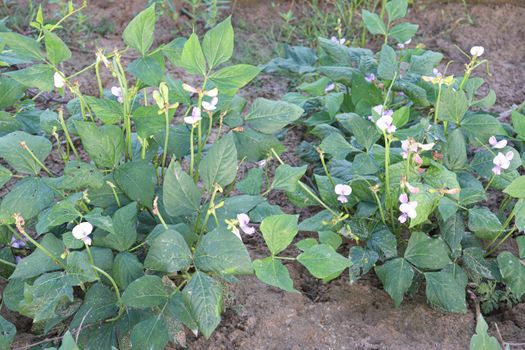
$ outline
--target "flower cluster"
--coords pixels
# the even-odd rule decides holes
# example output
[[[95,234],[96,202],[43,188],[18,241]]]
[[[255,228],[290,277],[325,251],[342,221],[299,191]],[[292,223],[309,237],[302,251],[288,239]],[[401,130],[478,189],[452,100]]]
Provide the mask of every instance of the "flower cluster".
[[[434,147],[435,143],[424,144],[417,142],[411,138],[409,138],[401,142],[402,154],[403,159],[408,159],[410,154],[413,153],[414,155],[414,160],[416,164],[421,165],[423,161],[419,153],[425,151],[430,151]]]

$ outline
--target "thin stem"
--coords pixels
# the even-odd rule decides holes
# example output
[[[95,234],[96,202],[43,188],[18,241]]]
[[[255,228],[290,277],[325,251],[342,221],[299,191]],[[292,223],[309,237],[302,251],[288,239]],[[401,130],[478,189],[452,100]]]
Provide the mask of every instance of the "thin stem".
[[[62,108],[58,110],[59,121],[65,136],[67,143],[71,148],[73,152],[77,159],[77,160],[81,160],[75,146],[71,138],[66,124],[64,120],[63,112]]]
[[[438,85],[438,94],[436,103],[435,107],[434,116],[434,123],[437,124],[438,122],[439,103],[441,98],[442,89],[442,85],[440,82]]]
[[[48,175],[53,176],[55,175],[39,160],[33,152],[27,145],[25,142],[21,142],[20,145],[20,146],[28,152],[33,159]],[[35,175],[38,175],[36,172]]]
[[[100,68],[100,61],[97,61],[95,65],[95,70],[98,86],[99,90],[99,94],[100,98],[103,98],[103,88],[101,79],[99,70]]]
[[[119,310],[117,316],[113,318],[106,321],[106,322],[110,322],[118,320],[122,315],[124,311],[124,307],[119,290],[119,289],[115,281],[108,273],[94,265],[92,265],[92,268],[99,272],[109,280],[113,287],[115,291],[115,293],[119,307]]]
[[[14,267],[18,266],[14,263],[10,262],[3,259],[0,259],[0,263],[10,266]]]
[[[494,247],[488,252],[487,252],[485,256],[489,256],[494,252],[495,252],[500,245],[504,242],[516,231],[516,227],[513,227]]]
[[[164,178],[166,162],[168,149],[169,133],[170,121],[169,114],[169,110],[166,108],[164,112],[165,120],[165,134],[163,151],[162,162],[162,171],[161,169],[162,178]]]
[[[89,245],[84,242],[85,247],[89,258],[89,260],[92,266],[94,266],[95,265],[92,254],[91,253],[91,249],[90,251]],[[95,271],[96,276],[98,277],[98,273],[99,272]]]
[[[333,186],[335,187],[335,183],[329,172],[325,161],[324,154],[319,148],[318,151],[319,155],[324,171],[332,185]]]
[[[195,156],[194,151],[194,131],[195,127],[193,123],[191,128],[190,135],[190,176],[194,177],[193,176],[194,170],[194,160]]]
[[[25,236],[28,240],[30,242],[39,249],[43,251],[49,257],[58,265],[63,269],[66,269],[66,266],[62,263],[60,259],[59,259],[52,253],[35,240],[28,234],[25,231],[22,227],[17,228],[21,234]],[[15,231],[8,224],[7,226],[10,230]]]
[[[486,185],[484,189],[486,192],[494,180],[496,176],[497,175],[493,174]]]

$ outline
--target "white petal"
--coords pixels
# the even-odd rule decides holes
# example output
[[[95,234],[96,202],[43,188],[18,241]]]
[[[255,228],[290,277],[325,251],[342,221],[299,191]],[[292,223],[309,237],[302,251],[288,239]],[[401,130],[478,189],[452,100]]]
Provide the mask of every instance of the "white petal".
[[[55,72],[54,75],[54,85],[56,88],[60,88],[64,87],[65,83],[65,79],[64,78],[59,72]]]
[[[240,225],[247,225],[250,221],[250,219],[248,215],[244,213],[239,213],[241,214],[237,214],[237,220],[238,220]]]
[[[205,92],[205,96],[206,95],[210,97],[216,97],[218,94],[218,89],[216,88],[213,89]]]
[[[399,201],[402,203],[408,203],[408,195],[404,193],[399,196]]]
[[[382,115],[383,113],[383,105],[378,105],[374,107],[373,106],[373,111],[377,113],[378,115]]]
[[[347,197],[344,195],[339,195],[337,198],[338,201],[343,204],[347,203],[348,201]]]
[[[77,239],[82,239],[92,233],[93,227],[89,222],[82,222],[74,227],[72,231],[72,235]]]
[[[484,47],[480,46],[473,46],[470,51],[471,55],[474,56],[478,57],[483,55],[484,51]]]
[[[510,151],[508,151],[505,156],[505,158],[509,161],[513,159],[514,157],[514,152]]]
[[[232,229],[232,233],[236,235],[238,239],[242,241],[242,237],[241,237],[239,229],[235,227],[235,228]]]
[[[204,101],[202,102],[202,106],[205,110],[209,111],[212,111],[216,109],[216,106],[206,101]]]
[[[405,214],[403,214],[399,216],[398,221],[401,223],[405,223],[407,220],[407,215]]]
[[[255,228],[247,225],[240,225],[240,227],[245,234],[249,235],[253,235],[255,232]]]
[[[117,97],[121,97],[122,95],[121,88],[119,87],[113,86],[111,89],[112,96],[113,95]]]

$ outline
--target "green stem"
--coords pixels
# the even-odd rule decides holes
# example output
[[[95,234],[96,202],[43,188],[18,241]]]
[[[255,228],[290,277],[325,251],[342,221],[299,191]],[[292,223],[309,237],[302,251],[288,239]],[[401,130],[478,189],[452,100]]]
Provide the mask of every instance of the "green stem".
[[[194,161],[195,156],[194,151],[194,131],[195,127],[193,123],[191,128],[190,135],[190,176],[194,177],[193,176],[194,170]]]
[[[488,247],[492,246],[503,233],[507,228],[514,217],[515,215],[516,210],[516,206],[515,206],[507,218],[499,232],[496,235],[491,241]]]
[[[48,175],[53,176],[55,175],[40,161],[29,147],[24,143],[25,144],[21,147],[23,148],[28,152],[33,159]],[[38,175],[36,172],[35,175]]]
[[[162,171],[161,169],[162,178],[164,178],[165,170],[167,155],[169,136],[169,129],[170,125],[169,110],[166,108],[164,112],[165,120],[165,134],[163,151],[162,162]]]
[[[29,242],[30,242],[39,249],[41,250],[49,257],[58,265],[63,269],[65,270],[66,266],[53,254],[39,243],[35,240],[23,230],[19,232],[26,237]],[[10,230],[15,231],[8,224],[7,226]]]
[[[99,89],[99,94],[100,98],[103,98],[103,88],[100,76],[100,71],[99,73],[100,65],[100,61],[97,61],[95,65],[95,71],[98,85]]]
[[[59,121],[65,136],[67,143],[70,147],[78,160],[80,160],[80,158],[75,146],[71,138],[66,124],[64,120],[63,114],[63,110],[59,109],[58,113],[59,117]]]
[[[486,192],[494,180],[496,176],[497,175],[493,174],[486,185],[484,189]]]
[[[318,150],[318,151],[323,168],[328,178],[332,185],[333,186],[335,187],[335,183],[329,172],[325,162],[324,153],[320,150]]]
[[[3,259],[0,259],[0,263],[10,266],[14,267],[18,266],[14,263],[10,262]]]
[[[108,279],[112,285],[114,289],[117,300],[117,302],[119,306],[119,310],[117,316],[113,318],[106,321],[106,322],[110,322],[118,320],[122,315],[124,311],[124,307],[119,290],[119,289],[115,281],[107,272],[102,269],[101,269],[94,265],[91,267],[100,273]]]
[[[439,102],[441,98],[442,88],[442,83],[438,84],[438,94],[436,103],[435,107],[434,116],[434,123],[437,124],[438,122]]]
[[[95,265],[92,254],[91,253],[91,249],[90,251],[89,245],[84,242],[85,246],[89,259],[90,262],[92,266],[96,266]],[[98,277],[98,273],[99,272],[95,271],[96,276]]]
[[[490,251],[485,254],[485,256],[489,256],[496,251],[499,246],[504,242],[516,231],[516,227],[513,228],[494,246],[493,247]]]

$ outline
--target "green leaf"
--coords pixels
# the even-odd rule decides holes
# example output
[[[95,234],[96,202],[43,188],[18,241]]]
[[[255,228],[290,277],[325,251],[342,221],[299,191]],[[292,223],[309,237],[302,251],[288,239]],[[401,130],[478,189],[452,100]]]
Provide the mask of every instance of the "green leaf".
[[[386,35],[387,31],[386,27],[384,23],[378,15],[374,13],[372,13],[366,10],[362,10],[362,18],[365,25],[368,31],[373,35]]]
[[[177,64],[191,74],[199,74],[203,76],[207,74],[205,58],[198,38],[197,34],[193,33],[189,38],[184,45],[180,59]]]
[[[124,291],[122,295],[122,302],[126,305],[133,308],[142,309],[165,304],[168,299],[168,293],[163,283],[161,278],[155,275],[147,275],[139,278],[132,282]]]
[[[373,232],[371,237],[367,243],[368,248],[376,252],[380,255],[383,260],[389,259],[397,256],[397,243],[396,238],[388,229],[384,228]]]
[[[15,325],[5,319],[4,317],[0,316],[0,348],[5,349],[9,349],[11,348],[11,344],[15,339],[16,333],[16,329]]]
[[[44,57],[40,49],[39,43],[35,40],[31,38],[17,33],[11,32],[2,32],[0,35],[0,42],[4,43],[12,50],[18,55],[22,56],[31,60],[44,61]]]
[[[83,190],[87,188],[92,189],[101,188],[104,184],[104,176],[96,167],[93,163],[87,163],[75,160],[71,160],[65,164],[64,173],[62,180],[59,184],[59,188],[66,190]]]
[[[237,150],[233,139],[233,135],[230,133],[225,136],[218,141],[214,143],[212,147],[207,151],[199,167],[199,173],[206,189],[211,193],[216,183],[223,187],[223,188],[234,181],[237,173]]]
[[[168,332],[168,327],[164,319],[159,315],[140,322],[133,327],[131,334],[130,341],[133,349],[142,350],[164,350],[171,339]]]
[[[419,268],[424,269],[436,270],[444,267],[451,262],[448,255],[449,251],[444,241],[440,238],[433,239],[421,232],[413,232],[410,238],[404,255],[405,259]]]
[[[305,173],[307,169],[307,165],[300,167],[293,167],[286,164],[282,164],[275,170],[274,180],[271,186],[272,189],[277,190],[281,190],[289,192],[293,192],[297,190],[299,186],[298,183]]]
[[[12,175],[11,171],[10,171],[6,168],[0,165],[0,188],[2,187],[11,179]]]
[[[112,270],[112,275],[114,279],[118,286],[122,289],[126,289],[129,284],[140,277],[144,274],[144,265],[140,262],[136,256],[128,252],[122,252],[117,254],[114,260]]]
[[[165,80],[165,69],[164,60],[163,56],[159,52],[156,55],[140,57],[129,64],[128,71],[131,73],[141,81],[147,85],[157,87],[161,81]]]
[[[98,128],[95,123],[78,121],[74,121],[75,127],[82,141],[84,148],[90,157],[98,166],[110,168],[115,168],[120,162],[124,154],[125,147],[124,142],[124,135],[122,129],[115,125],[105,125]]]
[[[71,284],[79,285],[85,282],[93,282],[99,279],[95,271],[91,266],[88,254],[83,251],[72,251],[67,256],[67,263],[65,271],[70,278],[69,280]]]
[[[0,204],[0,220],[9,222],[13,220],[12,215],[16,213],[21,215],[26,220],[32,219],[45,209],[50,206],[54,198],[54,193],[46,184],[42,178],[28,177],[16,183],[14,187],[5,196]]]
[[[41,167],[35,159],[31,155],[29,151],[21,146],[23,142],[42,164],[50,154],[52,146],[51,142],[44,137],[31,135],[23,131],[16,131],[0,138],[0,157],[4,159],[18,172],[26,174],[32,174],[37,175],[40,173]]]
[[[389,35],[396,40],[401,43],[404,43],[411,39],[416,33],[419,27],[418,25],[406,22],[404,22],[396,25],[389,30]]]
[[[246,160],[255,162],[266,158],[272,148],[279,154],[284,151],[284,147],[278,139],[274,136],[261,133],[249,128],[245,128],[242,130],[238,130],[233,132],[239,158],[246,158]]]
[[[244,87],[246,85],[251,81],[261,72],[262,68],[247,64],[239,64],[231,66],[225,67],[218,71],[213,73],[210,77],[211,81],[216,84],[220,91],[225,91],[228,93],[234,92],[240,88]]]
[[[358,115],[354,113],[346,113],[337,115],[337,120],[341,123],[343,127],[351,132],[354,136],[357,142],[368,150],[372,149],[371,148],[381,136],[377,130],[375,124]]]
[[[497,258],[498,265],[504,282],[506,283],[508,287],[516,297],[519,300],[525,293],[525,265],[516,257],[511,253],[506,251],[499,254]]]
[[[152,164],[146,161],[140,160],[139,161],[127,162],[116,168],[113,174],[115,180],[117,184],[122,190],[132,201],[136,201],[140,204],[148,208],[152,208],[155,193],[156,171]]]
[[[116,124],[120,122],[123,117],[123,110],[122,105],[116,101],[111,100],[107,99],[101,99],[91,96],[84,96],[85,100],[97,118],[101,120],[105,124]]]
[[[489,210],[491,209],[484,207],[479,208],[473,208],[469,209],[468,224],[469,229],[475,234],[478,238],[486,240],[492,240],[499,231],[501,229],[502,225],[500,221],[496,215]]]
[[[222,307],[222,289],[219,283],[209,276],[202,272],[197,271],[193,274],[191,279],[183,291],[183,298],[190,306],[194,317],[198,324],[200,331],[207,340],[220,322],[221,318],[220,316]]]
[[[86,294],[82,305],[75,315],[69,326],[71,329],[75,329],[81,326],[86,326],[106,319],[114,316],[118,308],[115,293],[108,287],[101,283],[96,283],[89,288]]]
[[[507,135],[507,134],[501,123],[494,117],[490,115],[486,114],[475,114],[466,116],[461,123],[461,128],[472,144],[479,148],[480,142],[484,143],[488,143],[489,138],[494,135]]]
[[[206,234],[199,243],[195,251],[194,258],[195,267],[202,271],[219,273],[220,274],[249,274],[253,273],[251,260],[245,246],[238,238],[225,228],[217,228],[211,232]]]
[[[512,124],[517,134],[520,139],[525,140],[525,115],[522,114],[517,111],[513,110],[511,115],[512,117]]]
[[[434,188],[460,189],[456,174],[448,169],[444,166],[436,162],[432,162],[431,165],[425,173],[424,178],[426,184]],[[459,200],[459,194],[453,194],[449,197],[456,199],[454,200]]]
[[[10,107],[15,103],[21,98],[22,98],[27,88],[22,84],[13,79],[9,78],[6,76],[0,76],[0,109],[4,109]]]
[[[184,298],[182,293],[176,290],[171,296],[167,306],[169,314],[170,313],[187,327],[195,334],[198,332],[198,324],[192,313],[191,306]]]
[[[398,70],[398,65],[397,60],[396,53],[393,48],[384,43],[380,52],[379,57],[379,62],[377,70],[378,76],[380,79],[389,80],[394,80],[395,77]]]
[[[303,113],[303,109],[293,104],[282,101],[274,101],[262,98],[257,98],[252,105],[249,113],[245,116],[245,120],[248,124],[252,128],[266,134],[272,134],[277,132],[290,123],[300,118]]]
[[[293,282],[290,277],[288,269],[284,266],[278,258],[272,256],[262,259],[258,259],[253,261],[253,267],[255,271],[257,278],[263,282],[267,284],[281,289],[290,292],[296,292],[293,286]]]
[[[525,197],[525,176],[520,176],[512,181],[503,191],[505,193],[514,198],[524,199]]]
[[[470,341],[470,345],[469,350],[501,350],[501,346],[498,341],[495,337],[489,336],[488,331],[488,326],[480,312],[477,316],[476,333],[472,337]]]
[[[155,11],[155,5],[151,5],[134,17],[124,30],[122,35],[125,43],[138,51],[144,56],[151,46],[153,42],[156,18]]]
[[[264,171],[260,168],[256,167],[249,170],[246,176],[240,181],[235,184],[235,188],[242,193],[250,195],[258,195],[262,192],[263,178]]]
[[[57,350],[80,350],[80,349],[77,345],[70,331],[67,331],[64,335],[62,339],[62,342],[60,348]]]
[[[404,294],[411,286],[414,275],[414,271],[408,262],[402,257],[387,261],[383,266],[376,266],[375,270],[377,275],[385,287],[385,290],[392,298],[396,307],[400,305],[403,300]]]
[[[448,245],[453,253],[461,249],[461,241],[465,233],[464,219],[462,214],[457,213],[452,215],[448,218],[442,222],[440,222],[440,229],[441,235],[443,239]]]
[[[410,227],[413,227],[422,223],[425,222],[432,213],[436,203],[440,196],[435,193],[428,192],[428,186],[420,186],[421,188],[420,192],[414,195],[409,196],[411,201],[417,201],[418,204],[416,208],[417,217],[415,219],[411,219],[410,223]]]
[[[138,135],[142,138],[148,138],[157,134],[164,130],[165,126],[165,118],[163,114],[158,114],[158,108],[155,104],[150,106],[141,106],[136,109],[131,113],[133,114],[132,118],[135,124],[136,130]]]
[[[192,254],[183,236],[178,232],[174,230],[166,230],[154,239],[145,260],[144,264],[146,268],[157,271],[168,273],[174,273],[182,270],[188,267],[192,262]]]
[[[456,90],[451,86],[442,91],[441,99],[439,100],[439,104],[438,119],[445,121],[450,121],[458,124],[462,121],[463,117],[467,111],[469,106],[467,98],[465,94],[462,90]],[[468,123],[467,118],[466,122]]]
[[[120,251],[124,251],[130,248],[135,242],[137,238],[137,231],[136,227],[138,211],[138,207],[136,202],[133,202],[117,210],[114,215],[111,222],[111,227],[108,228],[104,227],[98,227],[107,230],[107,234],[104,232],[97,231],[95,237],[95,244],[108,247]],[[98,226],[96,222],[92,223]],[[88,221],[92,221],[89,218]]]
[[[494,265],[493,263],[484,258],[485,252],[482,248],[473,246],[475,247],[469,247],[463,250],[463,262],[464,266],[472,280],[479,282],[484,278],[493,280],[495,279],[499,279],[499,272],[496,266],[496,271],[494,271]]]
[[[18,279],[23,280],[38,276],[46,272],[55,271],[60,269],[60,266],[55,263],[49,256],[40,249],[37,249],[28,256],[22,259],[17,265],[16,269],[10,277],[10,279]],[[64,246],[61,240],[57,239],[53,234],[48,234],[39,242],[43,247],[58,258],[64,251]]]
[[[194,214],[198,210],[200,206],[201,192],[188,174],[184,172],[178,162],[172,162],[170,165],[166,174],[163,186],[163,202],[167,213],[172,216],[178,216]]]
[[[326,282],[338,277],[343,271],[351,265],[351,261],[338,253],[330,246],[325,244],[319,244],[306,249],[306,250],[297,257],[298,262],[305,266],[312,275]]]
[[[202,48],[205,57],[210,68],[211,69],[229,60],[233,54],[234,42],[234,33],[231,21],[231,15],[206,33],[203,39]]]
[[[273,215],[265,218],[262,222],[260,228],[264,239],[272,255],[276,255],[285,249],[291,243],[298,232],[298,215],[280,214],[282,215]]]
[[[359,277],[365,274],[372,269],[375,265],[379,258],[378,253],[372,250],[363,248],[361,247],[355,246],[350,249],[349,254],[349,258],[352,264],[349,271],[351,283],[355,282]]]
[[[320,243],[325,244],[330,246],[335,250],[337,250],[342,243],[342,239],[341,235],[335,232],[328,230],[323,230],[325,231],[320,231],[318,232],[319,238]]]
[[[424,273],[426,281],[426,294],[427,298],[432,305],[442,310],[449,312],[455,312],[464,313],[467,311],[466,302],[466,295],[465,288],[467,284],[467,277],[458,265],[450,265],[441,271],[437,272],[428,272]]]
[[[323,152],[330,154],[333,158],[338,159],[345,159],[347,155],[351,153],[356,153],[360,151],[349,143],[346,140],[341,134],[337,133],[333,133],[324,138],[319,146]]]
[[[405,17],[407,13],[408,4],[408,0],[391,0],[386,3],[386,10],[388,14],[388,18],[390,22],[392,22],[398,19]]]
[[[525,236],[523,235],[522,235],[518,237],[517,236],[516,240],[518,247],[519,256],[521,259],[525,259]]]
[[[461,129],[459,128],[451,132],[447,138],[446,151],[446,160],[448,168],[452,170],[459,170],[465,168],[468,162],[467,157],[467,146],[465,138]]]
[[[9,77],[23,85],[27,87],[33,87],[46,92],[53,90],[54,84],[54,75],[55,71],[49,65],[42,64],[32,65],[26,68],[19,70],[11,71],[4,74]]]
[[[436,52],[427,50],[422,53],[424,54],[418,55],[411,55],[410,60],[410,65],[409,72],[420,75],[428,75],[426,76],[432,75],[433,68],[439,64],[443,58],[443,54]]]
[[[67,46],[62,40],[62,39],[52,32],[44,29],[44,40],[46,48],[47,55],[50,62],[56,65],[60,64],[62,62],[71,58],[71,51]]]

